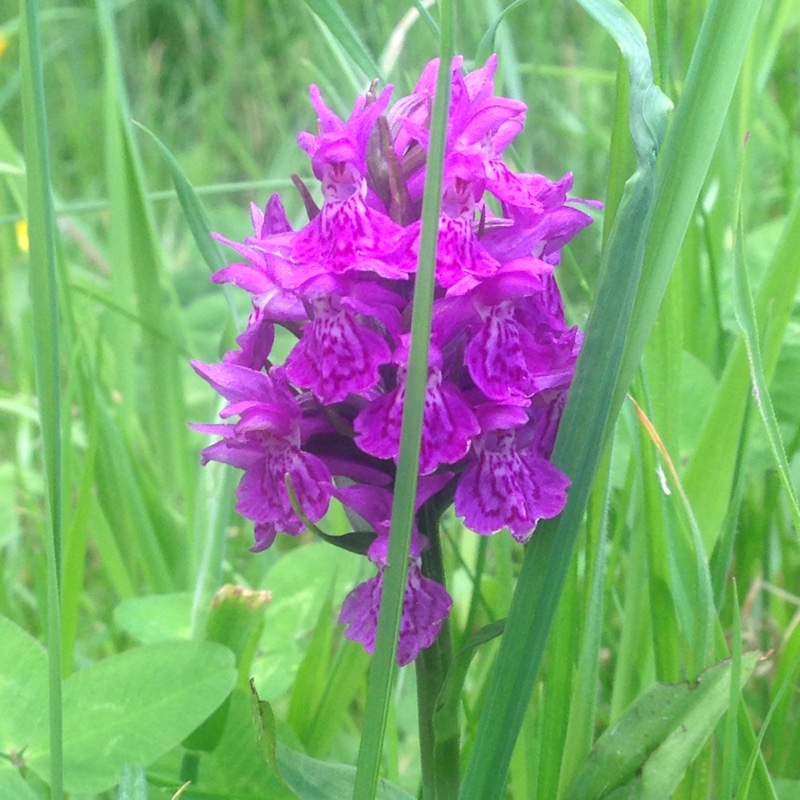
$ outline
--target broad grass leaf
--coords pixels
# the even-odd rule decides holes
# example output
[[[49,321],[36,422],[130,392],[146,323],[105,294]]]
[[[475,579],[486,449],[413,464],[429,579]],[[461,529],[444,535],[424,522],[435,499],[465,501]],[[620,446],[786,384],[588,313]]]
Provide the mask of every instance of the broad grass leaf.
[[[688,767],[714,729],[730,702],[732,662],[727,660],[704,671],[696,681],[677,684],[657,684],[643,694],[598,741],[583,768],[578,774],[566,793],[565,800],[597,800],[608,797],[635,797],[639,800],[660,800],[671,795],[680,782]],[[755,652],[742,656],[741,684],[752,674],[760,655]]]
[[[9,762],[4,760],[0,760],[0,797],[16,800],[38,800],[38,796],[30,786],[25,781],[17,769]]]
[[[40,643],[5,617],[0,617],[0,713],[0,753],[22,752],[29,744],[38,730],[42,727],[47,717],[47,707],[44,700],[47,696],[47,655]],[[0,797],[11,797],[15,795],[0,792]]]
[[[190,591],[177,593],[161,594],[130,598],[120,602],[114,610],[113,616],[115,624],[139,642],[145,645],[190,638],[190,626],[193,595]]]
[[[581,0],[581,4],[613,35],[626,61],[631,81],[630,104],[631,131],[637,151],[638,167],[627,183],[603,257],[595,303],[586,326],[586,336],[552,459],[573,481],[566,508],[560,518],[543,522],[528,546],[480,724],[461,795],[466,800],[500,797],[514,744],[537,673],[596,472],[600,463],[603,447],[620,404],[620,374],[651,218],[656,178],[656,160],[671,104],[654,84],[645,34],[632,14],[614,0]]]
[[[206,642],[171,642],[137,648],[109,658],[70,676],[64,683],[64,786],[68,792],[92,794],[108,790],[118,782],[123,765],[127,763],[149,764],[178,744],[222,703],[233,687],[236,675],[233,655],[226,647]],[[46,728],[42,725],[26,753],[28,767],[42,777],[46,777],[49,764],[49,740]]]
[[[278,744],[276,750],[278,765],[284,779],[300,800],[329,800],[333,798],[344,798],[352,796],[355,777],[355,768],[348,765],[331,763],[309,757]],[[383,779],[379,779],[374,800],[412,800],[412,796],[400,788]]]

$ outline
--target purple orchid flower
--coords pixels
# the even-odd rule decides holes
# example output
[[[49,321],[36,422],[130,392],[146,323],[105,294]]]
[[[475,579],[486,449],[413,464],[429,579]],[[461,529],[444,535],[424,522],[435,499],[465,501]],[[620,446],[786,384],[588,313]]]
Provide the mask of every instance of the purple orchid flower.
[[[412,93],[390,104],[392,87],[359,96],[346,120],[331,111],[314,85],[309,94],[318,119],[316,133],[301,132],[297,143],[308,156],[317,189],[297,181],[309,220],[293,228],[278,195],[271,196],[264,210],[252,205],[253,235],[241,243],[215,236],[236,251],[238,260],[211,276],[216,283],[230,283],[250,293],[253,310],[235,348],[216,365],[194,363],[195,370],[227,401],[220,424],[192,425],[192,429],[220,438],[203,450],[203,462],[218,460],[244,471],[237,490],[237,511],[255,523],[255,551],[270,547],[278,533],[299,534],[306,520],[320,521],[334,496],[372,529],[325,540],[365,555],[378,572],[347,595],[339,618],[346,636],[373,652],[388,549],[391,508],[406,390],[411,318],[432,104],[439,65],[436,59],[425,67]],[[494,94],[496,56],[466,75],[460,55],[449,64],[451,87],[435,275],[436,282],[419,467],[417,509],[429,523],[452,501],[465,526],[484,536],[507,529],[519,542],[529,541],[539,521],[561,513],[571,481],[550,460],[582,340],[581,332],[567,323],[556,276],[562,248],[593,220],[584,208],[599,204],[571,197],[572,173],[554,181],[540,174],[515,172],[503,158],[508,146],[525,125],[526,104]],[[436,526],[412,533],[398,651],[399,664],[408,664],[436,640],[453,603],[445,587],[429,576]],[[283,366],[271,362],[277,335],[295,339]],[[285,487],[290,476],[303,515],[294,512]]]
[[[375,487],[352,486],[334,491],[334,495],[372,526],[376,536],[367,553],[368,557],[378,568],[379,574],[354,588],[344,601],[338,621],[349,626],[344,634],[347,638],[361,643],[370,654],[374,651],[384,574],[388,563],[388,549],[392,494],[387,490]],[[398,643],[397,662],[402,666],[412,662],[422,650],[430,646],[436,639],[452,605],[452,600],[444,587],[421,573],[421,556],[428,544],[415,526],[413,532]],[[420,478],[418,485],[416,506],[417,510],[452,479],[452,473],[443,473],[439,475]]]

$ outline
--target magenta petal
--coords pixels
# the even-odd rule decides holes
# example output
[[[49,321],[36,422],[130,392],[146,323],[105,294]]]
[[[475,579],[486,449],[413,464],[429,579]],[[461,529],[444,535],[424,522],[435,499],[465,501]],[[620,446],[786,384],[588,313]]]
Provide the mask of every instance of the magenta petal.
[[[361,643],[367,652],[371,655],[374,651],[382,587],[382,571],[378,575],[355,587],[345,598],[338,620],[340,624],[349,625],[345,632],[345,637],[353,641]]]
[[[396,458],[399,446],[404,390],[395,390],[375,399],[362,409],[354,420],[354,429],[356,433],[356,443],[361,450],[378,458]]]
[[[373,388],[380,378],[379,367],[391,361],[391,350],[381,335],[356,321],[354,315],[348,312],[335,297],[319,297],[308,302],[313,310],[313,321],[305,327],[301,338],[287,358],[286,367],[288,378],[297,386],[311,389],[323,404],[343,401],[349,393],[357,393]]]
[[[434,643],[452,606],[452,600],[444,587],[421,574],[418,559],[412,559],[409,568],[398,642],[397,662],[401,666],[411,663],[421,651]],[[370,654],[374,652],[379,609],[383,585],[383,570],[377,576],[359,585],[346,597],[339,618],[340,623],[348,625],[345,635],[350,640],[360,642]]]
[[[292,259],[298,264],[311,266],[312,272],[298,266],[293,286],[299,286],[320,270],[340,274],[353,269],[372,270],[385,277],[404,278],[404,271],[387,260],[387,254],[392,252],[402,230],[387,216],[368,207],[364,200],[366,185],[361,178],[359,186],[345,199],[326,202],[318,216],[296,235],[292,245]]]
[[[444,382],[438,385],[434,378],[429,378],[428,389],[426,397],[420,460],[420,475],[426,475],[432,472],[441,464],[451,464],[457,462],[467,454],[471,438],[479,432],[479,425],[471,408],[454,385]]]
[[[274,324],[265,317],[262,309],[254,308],[249,318],[247,328],[236,339],[241,349],[226,353],[223,360],[227,363],[239,365],[255,370],[264,370],[274,342]]]
[[[478,422],[472,410],[456,387],[442,381],[438,370],[431,370],[426,394],[419,467],[421,476],[435,471],[439,465],[454,463],[466,455],[470,440],[479,430]],[[396,458],[398,454],[405,386],[374,400],[360,412],[354,421],[357,445],[365,452],[380,458]]]
[[[436,279],[443,288],[451,287],[468,274],[474,276],[485,277],[495,273],[499,265],[483,248],[473,231],[471,220],[466,216],[452,217],[443,216],[440,220],[436,270]]]
[[[492,431],[481,437],[476,446],[477,456],[462,475],[455,493],[455,512],[464,517],[465,525],[480,534],[488,535],[508,527],[516,539],[524,543],[529,539],[539,519],[556,516],[562,510],[566,500],[566,492],[570,483],[567,477],[547,461],[519,453],[514,446],[515,431]]]
[[[278,440],[268,440],[263,443],[264,449],[262,459],[246,470],[236,490],[238,513],[258,523],[268,523],[274,525],[280,532],[295,534],[302,532],[304,524],[295,514],[291,506],[285,484],[286,473],[290,475],[298,501],[304,512],[313,522],[319,521],[327,510],[331,493],[332,481],[329,471],[322,461],[315,456],[301,451],[297,447]]]
[[[450,611],[452,600],[445,588],[435,581],[424,576],[413,560],[409,567],[408,580],[401,621],[398,646],[397,661],[400,666],[411,663],[423,649],[430,647],[439,635],[442,626]]]
[[[524,402],[530,393],[530,379],[520,339],[519,327],[513,316],[513,306],[510,300],[489,309],[483,324],[465,351],[465,362],[475,383],[488,398],[499,401]]]

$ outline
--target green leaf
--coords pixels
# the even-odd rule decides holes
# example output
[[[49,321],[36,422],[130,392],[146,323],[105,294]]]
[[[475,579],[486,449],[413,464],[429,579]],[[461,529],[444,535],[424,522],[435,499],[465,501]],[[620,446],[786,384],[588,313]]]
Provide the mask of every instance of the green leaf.
[[[254,718],[250,691],[236,687],[231,693],[224,733],[214,751],[200,756],[197,771],[190,790],[183,796],[225,800],[296,800],[296,796],[286,785],[277,772],[275,764],[269,765],[260,730],[260,724]],[[182,766],[183,750],[176,749],[166,755],[147,770],[149,779],[152,785],[174,785],[175,778]]]
[[[44,726],[47,715],[47,655],[43,647],[23,630],[5,617],[0,617],[0,715],[0,753],[20,752],[26,748],[36,733]],[[0,797],[13,796],[0,793]]]
[[[793,486],[789,463],[783,445],[777,419],[770,396],[759,341],[757,317],[744,256],[743,243],[744,237],[740,210],[739,219],[734,244],[734,308],[737,321],[742,331],[749,362],[754,395],[759,412],[764,423],[773,457],[793,516],[796,535],[800,536],[800,510]]]
[[[276,750],[278,764],[282,777],[301,800],[329,800],[333,798],[346,798],[352,796],[355,778],[355,767],[321,761],[292,750],[278,743]],[[375,796],[376,800],[413,800],[412,796],[384,779],[379,779]]]
[[[277,741],[274,716],[270,704],[260,700],[251,681],[251,700],[261,756],[284,785],[288,786],[299,800],[329,800],[333,798],[345,798],[353,796],[356,774],[356,769],[352,766],[318,760],[292,750]],[[376,800],[411,800],[411,796],[387,781],[379,778],[377,785]]]
[[[148,764],[178,744],[220,705],[232,689],[236,677],[233,655],[227,648],[207,642],[172,642],[138,648],[104,660],[69,677],[64,683],[64,782],[66,791],[89,794],[105,791],[117,784],[124,763]],[[46,778],[49,759],[47,731],[40,728],[25,755],[29,769]]]
[[[115,624],[139,642],[145,645],[190,638],[190,621],[193,595],[189,591],[159,595],[151,595],[131,598],[121,601],[114,610],[113,616]]]
[[[0,797],[16,800],[38,800],[38,796],[22,777],[16,768],[7,761],[0,759]]]
[[[728,660],[704,671],[696,682],[666,685],[658,684],[643,694],[625,713],[620,720],[599,739],[587,761],[566,793],[565,800],[599,800],[606,797],[627,797],[642,800],[660,800],[671,795],[680,782],[688,767],[712,732],[730,702],[732,662]],[[756,651],[742,657],[742,686],[752,673],[760,655]]]

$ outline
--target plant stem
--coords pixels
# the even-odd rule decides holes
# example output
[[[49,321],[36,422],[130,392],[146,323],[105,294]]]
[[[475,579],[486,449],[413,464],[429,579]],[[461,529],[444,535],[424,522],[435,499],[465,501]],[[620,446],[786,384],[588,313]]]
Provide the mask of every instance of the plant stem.
[[[416,669],[420,748],[424,800],[454,800],[458,797],[460,777],[459,758],[459,735],[449,737],[443,741],[437,741],[434,725],[434,718],[440,693],[453,658],[453,644],[449,620],[445,620],[440,633],[433,645],[420,653],[415,662]],[[422,554],[422,573],[426,576],[445,586],[445,577],[438,523],[438,513],[427,503],[420,511],[418,520],[420,530],[428,539],[428,549]],[[457,729],[457,720],[448,728]]]

